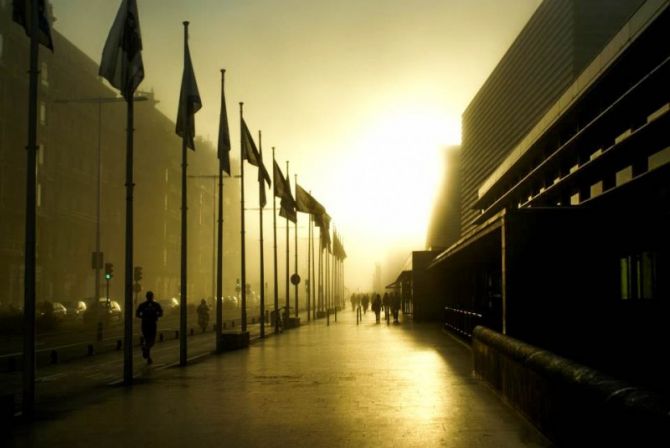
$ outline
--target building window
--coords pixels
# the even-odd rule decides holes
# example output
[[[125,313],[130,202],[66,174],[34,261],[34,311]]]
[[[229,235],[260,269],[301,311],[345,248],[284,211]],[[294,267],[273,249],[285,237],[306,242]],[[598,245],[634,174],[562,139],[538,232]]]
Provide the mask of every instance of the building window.
[[[41,65],[40,73],[40,77],[42,85],[48,87],[49,84],[48,79],[48,67],[46,62],[42,62]]]
[[[42,125],[46,125],[46,121],[47,115],[46,106],[45,102],[40,102],[40,109],[39,107],[40,115],[39,113],[40,119],[40,124]]]
[[[635,254],[620,258],[620,288],[622,300],[647,299],[654,299],[656,296],[655,290],[656,280],[656,255],[652,252],[642,252]]]

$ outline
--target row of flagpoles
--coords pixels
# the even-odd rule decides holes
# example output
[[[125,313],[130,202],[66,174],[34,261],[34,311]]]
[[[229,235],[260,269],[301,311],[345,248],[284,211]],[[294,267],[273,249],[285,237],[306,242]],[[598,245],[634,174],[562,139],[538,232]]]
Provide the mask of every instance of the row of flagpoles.
[[[273,180],[274,292],[275,332],[279,332],[279,315],[277,253],[276,198],[280,199],[279,216],[286,218],[286,318],[290,310],[289,293],[289,220],[295,224],[294,272],[291,281],[295,286],[294,309],[297,318],[299,309],[298,286],[300,279],[298,275],[297,212],[309,214],[307,319],[319,317],[322,313],[329,319],[329,310],[335,307],[334,297],[344,298],[343,263],[346,253],[337,232],[330,238],[330,217],[322,205],[295,181],[295,197],[292,192],[287,165],[285,177],[275,159],[273,147]],[[124,321],[124,384],[131,384],[133,371],[132,343],[133,299],[133,137],[134,125],[133,108],[135,91],[145,76],[141,53],[142,45],[137,5],[136,0],[122,0],[104,47],[99,72],[111,85],[119,90],[127,104],[126,174],[126,223]],[[34,405],[35,359],[35,302],[36,158],[38,54],[39,43],[54,51],[45,0],[13,0],[13,20],[24,27],[30,39],[30,66],[28,134],[25,262],[23,396],[24,412],[31,414]],[[202,106],[188,46],[188,22],[184,22],[184,63],[176,127],[176,132],[182,139],[181,278],[180,317],[180,365],[187,364],[187,164],[188,148],[195,150],[195,114]],[[263,162],[261,132],[256,145],[243,116],[243,103],[240,103],[241,152],[240,165],[241,189],[241,325],[243,333],[247,327],[246,304],[246,277],[244,160],[258,168],[261,245],[261,311],[260,315],[261,337],[265,336],[265,294],[263,240],[263,211],[266,204],[265,183],[269,187],[273,184]],[[224,90],[225,70],[221,70],[221,109],[218,146],[218,208],[216,338],[217,351],[221,349],[222,311],[222,254],[223,172],[231,176],[230,155],[231,147]],[[315,262],[314,227],[319,227],[318,270]],[[316,276],[317,288],[312,287]]]

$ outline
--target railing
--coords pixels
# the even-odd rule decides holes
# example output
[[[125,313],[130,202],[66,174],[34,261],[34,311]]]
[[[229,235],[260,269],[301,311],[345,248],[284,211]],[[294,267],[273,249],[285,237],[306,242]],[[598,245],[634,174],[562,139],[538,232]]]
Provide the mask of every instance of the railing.
[[[471,341],[473,331],[476,326],[481,324],[483,320],[484,315],[472,311],[444,306],[444,325],[446,329],[453,331],[464,337]]]

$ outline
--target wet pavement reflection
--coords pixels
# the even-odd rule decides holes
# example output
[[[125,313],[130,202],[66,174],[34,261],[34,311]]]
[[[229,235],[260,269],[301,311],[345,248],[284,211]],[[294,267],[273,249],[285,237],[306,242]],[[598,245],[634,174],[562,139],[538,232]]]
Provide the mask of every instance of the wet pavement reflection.
[[[481,382],[473,377],[469,350],[435,325],[413,324],[409,320],[398,325],[374,324],[374,315],[366,315],[361,325],[356,325],[354,312],[346,311],[338,314],[338,322],[327,326],[322,320],[256,343],[247,350],[209,357],[190,367],[158,370],[131,389],[116,388],[98,402],[16,431],[16,446],[137,446],[186,446],[194,441],[201,446],[328,447],[368,446],[375,447],[521,447],[550,446],[543,437]]]

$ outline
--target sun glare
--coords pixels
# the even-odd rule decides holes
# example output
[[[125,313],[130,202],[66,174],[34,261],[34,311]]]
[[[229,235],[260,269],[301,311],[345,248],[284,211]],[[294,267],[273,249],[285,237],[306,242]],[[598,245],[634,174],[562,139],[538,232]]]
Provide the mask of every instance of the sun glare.
[[[434,199],[444,167],[441,153],[444,148],[460,141],[460,126],[458,118],[449,117],[444,112],[424,109],[393,111],[379,117],[354,141],[350,151],[349,163],[345,172],[351,173],[343,184],[341,197],[347,204],[339,204],[338,210],[345,213],[347,221],[355,222],[358,229],[386,244],[402,243],[415,245],[417,249],[422,248]]]

